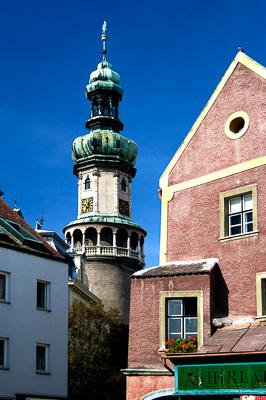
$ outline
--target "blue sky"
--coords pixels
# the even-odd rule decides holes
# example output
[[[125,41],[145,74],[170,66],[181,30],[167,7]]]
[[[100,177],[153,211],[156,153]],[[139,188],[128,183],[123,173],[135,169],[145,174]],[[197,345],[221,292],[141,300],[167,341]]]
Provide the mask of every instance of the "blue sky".
[[[99,37],[103,20],[108,20],[108,59],[121,77],[121,84],[125,92],[120,109],[121,118],[125,125],[123,133],[138,143],[139,153],[137,164],[138,171],[133,183],[133,200],[134,220],[147,230],[146,250],[147,266],[158,264],[160,217],[160,203],[157,193],[159,177],[205,104],[236,53],[238,44],[242,45],[248,55],[266,66],[266,49],[265,45],[266,29],[266,2],[257,0],[206,1],[154,0],[116,1],[63,1],[59,0],[35,1],[1,0],[0,45],[1,52],[0,75],[0,117],[1,151],[0,187],[5,193],[5,199],[11,206],[16,198],[28,222],[33,225],[43,209],[45,220],[44,228],[55,230],[60,234],[67,223],[77,216],[77,178],[72,174],[71,145],[74,138],[86,133],[85,122],[89,115],[89,106],[84,94],[89,75],[101,58]]]

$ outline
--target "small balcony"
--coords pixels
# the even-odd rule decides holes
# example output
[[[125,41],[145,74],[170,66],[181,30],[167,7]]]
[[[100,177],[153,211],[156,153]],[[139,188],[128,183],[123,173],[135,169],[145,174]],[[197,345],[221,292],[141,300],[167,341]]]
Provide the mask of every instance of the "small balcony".
[[[127,257],[138,261],[143,264],[145,263],[144,248],[144,237],[142,233],[131,229],[113,228],[104,226],[97,229],[93,227],[75,228],[74,230],[66,231],[66,241],[69,246],[68,252],[73,254],[84,254],[87,258],[101,256],[110,257]]]
[[[99,246],[88,245],[87,246],[86,243],[84,247],[80,246],[76,246],[69,252],[73,252],[77,254],[85,254],[87,258],[88,257],[103,256],[110,256],[127,257],[132,258],[138,260],[142,263],[144,263],[145,259],[143,252],[141,251],[134,250],[130,248],[121,247],[113,246],[107,246],[97,245]]]

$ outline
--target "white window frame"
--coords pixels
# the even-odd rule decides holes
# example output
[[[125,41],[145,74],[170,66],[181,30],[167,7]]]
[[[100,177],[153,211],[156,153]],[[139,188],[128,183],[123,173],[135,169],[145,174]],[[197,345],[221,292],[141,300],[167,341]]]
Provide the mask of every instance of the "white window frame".
[[[246,209],[245,208],[245,197],[250,196],[251,196],[252,200],[252,204],[253,203],[252,193],[245,193],[245,194],[234,197],[228,199],[228,234],[229,236],[233,236],[241,234],[253,232],[253,205],[252,206],[252,208]],[[231,204],[231,201],[235,199],[239,199],[240,211],[236,212],[231,212],[230,208]],[[236,224],[231,224],[231,219],[236,216],[240,216],[240,223]],[[245,222],[245,215],[249,214],[252,213],[252,220],[247,222]],[[240,227],[240,232],[236,233],[232,233],[232,228],[236,228],[234,227]],[[247,226],[249,225],[252,224],[252,230],[247,230]]]
[[[45,343],[36,343],[35,354],[35,372],[39,374],[49,374],[50,372],[50,345]],[[37,369],[37,349],[40,348],[44,348],[45,350],[45,368],[43,369]]]
[[[253,184],[247,186],[220,193],[219,197],[220,219],[220,236],[219,240],[224,241],[237,239],[248,236],[253,236],[259,234],[258,225],[258,204],[257,185]],[[237,198],[241,198],[241,204],[247,194],[252,196],[252,221],[253,227],[252,231],[245,232],[245,225],[249,224],[242,221],[243,217],[242,217],[246,212],[250,212],[250,210],[244,210],[243,205],[241,205],[242,211],[241,213],[229,213],[230,204],[230,200]],[[233,227],[230,224],[230,215],[241,214],[241,233],[231,235],[229,230]]]
[[[9,303],[10,301],[10,273],[5,271],[0,270],[0,275],[5,276],[5,295],[3,299],[0,298],[0,303]]]
[[[5,337],[0,337],[0,341],[3,341],[4,343],[4,363],[1,365],[0,363],[0,370],[3,369],[8,369],[8,365],[9,351],[9,339]]]
[[[175,336],[177,337],[186,338],[188,334],[189,335],[193,335],[198,336],[198,332],[192,332],[186,331],[186,321],[189,320],[196,320],[198,324],[198,318],[197,316],[193,317],[184,316],[184,301],[185,303],[186,299],[189,299],[194,298],[192,297],[187,297],[183,298],[177,297],[179,298],[167,298],[166,300],[167,314],[167,319],[166,323],[167,327],[167,338],[169,338],[170,334],[170,320],[179,320],[180,322],[180,331],[176,332],[171,332],[181,336]],[[170,315],[169,310],[169,305],[171,300],[177,300],[181,301],[180,314],[174,314]],[[194,297],[197,301],[197,297]]]
[[[51,286],[50,282],[38,279],[36,283],[36,308],[39,310],[46,311],[50,311],[51,309]],[[45,285],[45,303],[44,307],[39,307],[38,304],[38,283]]]

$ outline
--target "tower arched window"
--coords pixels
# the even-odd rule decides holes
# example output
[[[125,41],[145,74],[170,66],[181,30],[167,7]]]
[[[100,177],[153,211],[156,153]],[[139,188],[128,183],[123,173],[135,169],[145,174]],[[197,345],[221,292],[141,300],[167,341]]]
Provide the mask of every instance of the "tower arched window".
[[[125,179],[123,178],[122,177],[121,186],[121,190],[122,192],[126,192],[127,190],[127,184]]]
[[[91,181],[89,177],[85,180],[85,190],[90,189],[91,189]]]
[[[93,104],[92,107],[92,116],[94,117],[98,115],[98,108],[97,104]]]

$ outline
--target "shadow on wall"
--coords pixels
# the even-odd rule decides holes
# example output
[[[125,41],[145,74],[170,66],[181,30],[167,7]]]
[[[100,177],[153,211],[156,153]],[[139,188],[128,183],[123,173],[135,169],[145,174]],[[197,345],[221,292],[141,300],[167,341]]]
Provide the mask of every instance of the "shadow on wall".
[[[215,271],[214,281],[213,288],[213,309],[212,311],[213,317],[218,318],[224,318],[228,316],[229,310],[228,301],[228,297],[229,291],[219,266],[217,264]]]

